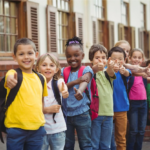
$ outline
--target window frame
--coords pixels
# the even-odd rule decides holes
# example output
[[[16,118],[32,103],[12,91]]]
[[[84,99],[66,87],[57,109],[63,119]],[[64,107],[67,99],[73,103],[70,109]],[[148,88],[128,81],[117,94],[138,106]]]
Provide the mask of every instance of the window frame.
[[[10,46],[11,44],[11,36],[15,36],[15,42],[17,38],[18,39],[19,34],[18,33],[19,28],[18,30],[19,23],[18,19],[19,21],[19,14],[18,16],[19,12],[19,8],[17,11],[18,3],[15,3],[16,11],[15,9],[16,13],[16,16],[5,15],[4,12],[5,7],[4,6],[5,4],[4,3],[5,1],[4,0],[3,1],[3,14],[0,14],[0,16],[4,17],[3,18],[3,21],[4,25],[3,23],[4,27],[6,22],[5,21],[5,17],[9,17],[10,19],[11,20],[11,18],[15,18],[17,23],[15,25],[16,34],[12,34],[11,31],[11,26],[10,28],[11,24],[11,22],[10,20],[9,25],[10,33],[6,33],[6,28],[4,28],[4,32],[2,33],[0,33],[0,35],[3,35],[4,37],[5,44],[4,45],[4,51],[0,50],[0,57],[11,57],[13,52],[13,49],[10,49],[10,51],[5,50],[7,49],[6,42],[7,42],[6,40],[6,36],[10,36]],[[15,2],[13,1],[9,1],[7,0],[6,2],[8,2],[9,4],[10,7],[10,3],[11,2]],[[11,8],[9,7],[9,11],[11,11]]]

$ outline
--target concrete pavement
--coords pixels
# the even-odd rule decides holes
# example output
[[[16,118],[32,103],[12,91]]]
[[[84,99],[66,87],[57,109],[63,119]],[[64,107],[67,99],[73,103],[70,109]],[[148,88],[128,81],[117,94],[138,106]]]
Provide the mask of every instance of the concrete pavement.
[[[142,150],[150,150],[150,142],[143,142],[143,146]],[[6,142],[5,140],[5,144],[4,144],[0,142],[0,150],[6,150]],[[80,150],[79,147],[77,140],[75,144],[75,149],[73,150]]]

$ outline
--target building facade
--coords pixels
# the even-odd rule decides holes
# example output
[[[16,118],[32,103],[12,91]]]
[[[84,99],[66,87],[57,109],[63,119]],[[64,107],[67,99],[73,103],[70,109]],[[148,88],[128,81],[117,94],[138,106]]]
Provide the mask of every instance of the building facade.
[[[150,0],[0,0],[0,77],[2,78],[9,69],[18,67],[12,58],[13,45],[18,38],[27,37],[32,39],[35,43],[38,51],[42,54],[49,52],[53,53],[58,56],[60,62],[62,66],[67,65],[65,57],[65,44],[68,38],[71,38],[75,36],[82,38],[83,42],[83,47],[85,55],[83,62],[85,64],[89,63],[88,54],[89,49],[93,43],[98,43],[103,44],[109,51],[118,40],[124,39],[130,42],[131,48],[135,48],[136,47],[140,48],[144,51],[146,58],[150,58],[150,18]],[[149,127],[146,128],[145,139],[148,140],[150,135]]]

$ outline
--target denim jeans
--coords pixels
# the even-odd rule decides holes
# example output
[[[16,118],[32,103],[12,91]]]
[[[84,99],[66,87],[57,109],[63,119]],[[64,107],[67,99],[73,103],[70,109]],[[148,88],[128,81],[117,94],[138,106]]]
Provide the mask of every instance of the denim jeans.
[[[67,117],[67,124],[66,139],[65,150],[74,150],[75,138],[75,128],[77,133],[79,144],[80,150],[92,150],[91,139],[91,120],[90,116],[89,111],[87,111],[80,115],[69,117]]]
[[[65,141],[66,134],[64,130],[63,132],[61,132],[53,134],[48,134],[44,136],[43,147],[42,145],[42,150],[48,150],[50,145],[50,150],[63,150],[64,149]]]
[[[116,150],[116,146],[115,137],[115,123],[113,123],[113,128],[111,142],[111,150]]]
[[[111,140],[112,135],[113,123],[113,116],[98,116],[97,118],[92,121],[92,130],[91,128],[92,134],[92,146],[93,150],[110,150]]]
[[[130,100],[130,104],[129,117],[129,133],[127,146],[127,150],[141,150],[142,148],[142,144],[144,136],[146,124],[147,118],[147,101],[145,100]]]
[[[18,128],[8,128],[6,129],[7,135],[7,150],[41,150],[43,142],[43,138],[46,133],[45,129],[43,128],[45,127],[41,127],[37,130],[25,130]]]

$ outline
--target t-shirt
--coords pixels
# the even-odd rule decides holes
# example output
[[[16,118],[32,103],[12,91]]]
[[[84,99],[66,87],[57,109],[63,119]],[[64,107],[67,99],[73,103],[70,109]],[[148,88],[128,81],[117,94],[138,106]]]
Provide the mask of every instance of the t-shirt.
[[[89,107],[90,101],[86,95],[84,91],[82,94],[83,94],[83,99],[79,100],[76,99],[74,95],[75,94],[74,87],[76,87],[77,90],[79,87],[79,85],[75,85],[75,86],[67,90],[69,91],[69,97],[67,99],[67,116],[72,116],[79,115],[89,110]],[[69,79],[68,77],[68,82],[74,81],[74,80],[78,79],[78,72],[79,70],[75,72],[70,72]],[[92,67],[86,66],[83,71],[83,76],[86,73],[90,72],[92,75],[93,78],[93,72],[91,68]],[[88,84],[88,90],[91,98],[90,85],[91,87],[91,80]],[[61,71],[61,76],[63,76],[63,72],[64,68],[62,68]]]
[[[116,78],[117,79],[113,81],[113,96],[114,108],[114,112],[119,112],[128,111],[129,109],[129,101],[127,93],[123,80],[119,71],[116,74],[115,72]],[[130,77],[131,76],[127,77],[126,76],[127,83],[128,81]],[[129,69],[125,69],[128,70],[131,75],[131,71]]]
[[[114,115],[113,110],[113,87],[111,87],[110,83],[106,77],[104,73],[104,71],[98,71],[100,72],[96,73],[96,82],[98,91],[99,99],[99,108],[98,115],[101,116],[112,116]],[[109,77],[112,84],[113,86],[113,80],[116,79],[116,76],[112,77],[114,78]]]
[[[33,73],[30,74],[23,72],[22,71],[23,77],[22,83],[16,96],[14,100],[10,106],[9,106],[7,112],[6,110],[5,126],[8,128],[20,128],[26,130],[36,130],[40,128],[42,126],[44,126],[45,121],[42,109],[42,96],[47,96],[48,94],[46,82],[46,79],[44,83],[44,88],[43,90],[42,84],[37,74]],[[6,75],[6,82],[7,80],[8,75],[13,75],[15,72],[15,70],[9,70]],[[5,87],[7,90],[7,96],[9,95],[10,89]]]
[[[63,115],[61,107],[58,114],[57,112],[55,116],[53,120],[53,114],[44,114],[46,122],[45,125],[45,129],[47,133],[48,134],[52,134],[61,132],[66,130],[66,125]],[[44,107],[48,107],[53,105],[57,105],[58,103],[55,98],[54,95],[53,90],[51,85],[52,80],[50,80],[47,84],[48,92],[48,96],[46,97],[44,97]],[[57,83],[58,83],[58,85],[63,82],[65,81],[63,79],[59,79]],[[55,118],[56,124],[54,121]],[[64,98],[63,100],[65,100]]]
[[[134,78],[134,82],[130,90],[129,95],[129,99],[132,100],[147,100],[146,90],[143,82],[143,77],[141,76],[135,76]]]

